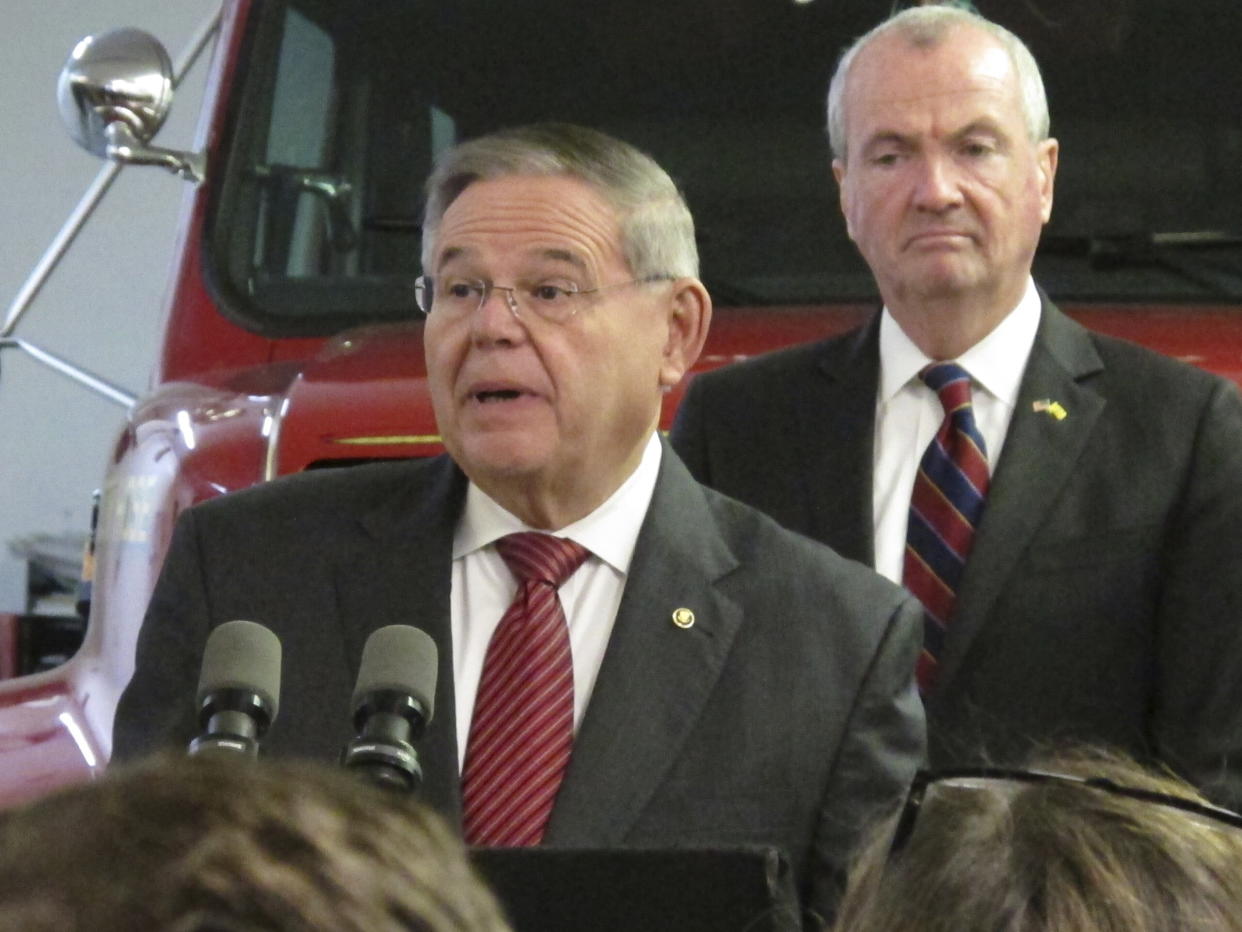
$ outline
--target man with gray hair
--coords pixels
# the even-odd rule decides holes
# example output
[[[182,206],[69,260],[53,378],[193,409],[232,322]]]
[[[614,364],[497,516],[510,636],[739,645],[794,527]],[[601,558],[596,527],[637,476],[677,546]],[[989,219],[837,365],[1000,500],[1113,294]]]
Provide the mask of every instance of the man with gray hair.
[[[117,713],[115,752],[123,757],[194,736],[193,679],[208,630],[233,618],[259,618],[274,627],[285,648],[285,695],[265,749],[333,759],[347,740],[351,675],[368,632],[385,624],[418,623],[440,646],[435,716],[421,745],[425,798],[462,827],[467,842],[487,846],[662,847],[775,846],[788,855],[811,926],[830,913],[861,825],[897,799],[924,755],[924,723],[913,680],[920,625],[920,607],[896,585],[695,482],[656,431],[663,393],[678,382],[700,353],[710,318],[710,300],[698,277],[692,220],[676,186],[651,159],[622,142],[581,127],[547,125],[509,130],[463,144],[446,154],[430,180],[418,301],[425,312],[427,383],[448,457],[302,474],[209,502],[187,512],[179,523],[140,638],[136,672]]]
[[[673,444],[699,479],[907,585],[927,609],[919,678],[928,717],[930,758],[940,766],[1022,757],[1032,746],[1067,740],[1112,744],[1144,759],[1160,759],[1222,802],[1242,804],[1242,407],[1232,383],[1128,343],[1090,333],[1060,313],[1030,277],[1037,243],[1051,212],[1058,154],[1037,65],[1021,41],[999,26],[960,8],[926,6],[903,11],[862,37],[840,60],[827,100],[834,172],[848,231],[874,275],[884,306],[861,330],[703,375],[692,383],[673,430]]]

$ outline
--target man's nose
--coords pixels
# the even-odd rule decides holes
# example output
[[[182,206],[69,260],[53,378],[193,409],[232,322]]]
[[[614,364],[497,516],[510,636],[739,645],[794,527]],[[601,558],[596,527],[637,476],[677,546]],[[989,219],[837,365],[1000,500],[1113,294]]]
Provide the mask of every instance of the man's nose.
[[[962,196],[958,172],[950,159],[934,155],[929,155],[918,161],[915,195],[916,205],[922,209],[937,212],[943,211],[961,205]]]
[[[519,316],[513,291],[507,288],[491,287],[471,318],[471,332],[475,341],[481,343],[505,342],[510,343],[520,340],[526,333]]]

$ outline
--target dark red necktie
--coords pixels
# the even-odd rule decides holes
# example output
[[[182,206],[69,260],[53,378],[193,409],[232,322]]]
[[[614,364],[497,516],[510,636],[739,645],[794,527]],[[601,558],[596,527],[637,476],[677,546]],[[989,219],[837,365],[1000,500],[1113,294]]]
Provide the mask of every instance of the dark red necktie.
[[[921,600],[925,609],[924,646],[916,669],[920,689],[925,695],[935,683],[947,628],[955,605],[958,588],[986,500],[989,478],[986,446],[973,417],[970,373],[953,362],[930,364],[919,373],[920,378],[937,393],[946,416],[920,462],[913,490],[908,522],[903,575],[904,585]]]
[[[556,590],[587,559],[588,551],[572,541],[538,533],[517,533],[497,540],[496,548],[521,584],[489,642],[473,711],[462,775],[464,837],[469,844],[489,846],[529,846],[539,844],[569,758],[573,739],[573,669],[567,621]]]

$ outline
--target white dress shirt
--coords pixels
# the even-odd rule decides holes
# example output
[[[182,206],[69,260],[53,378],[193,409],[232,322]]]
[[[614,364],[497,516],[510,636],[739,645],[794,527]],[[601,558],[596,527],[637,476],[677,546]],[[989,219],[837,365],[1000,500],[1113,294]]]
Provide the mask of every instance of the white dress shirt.
[[[918,378],[918,372],[932,361],[909,338],[885,307],[880,324],[880,375],[877,399],[873,471],[873,513],[875,532],[875,569],[896,583],[901,583],[909,506],[919,461],[945,416],[937,395]],[[1039,325],[1041,305],[1033,280],[1028,279],[1026,291],[1015,309],[1005,317],[995,329],[956,360],[972,377],[973,413],[987,448],[989,470],[995,470],[1016,402],[1019,386]]]
[[[556,532],[555,536],[571,539],[591,552],[586,561],[558,590],[568,623],[574,674],[574,727],[576,732],[588,703],[621,600],[636,541],[654,491],[662,453],[659,440],[653,432],[636,469],[614,493],[592,513]],[[511,533],[539,530],[527,526],[470,482],[464,509],[454,536],[451,593],[451,623],[459,766],[463,765],[474,704],[487,648],[493,633],[517,591],[517,581],[493,545],[497,539]]]

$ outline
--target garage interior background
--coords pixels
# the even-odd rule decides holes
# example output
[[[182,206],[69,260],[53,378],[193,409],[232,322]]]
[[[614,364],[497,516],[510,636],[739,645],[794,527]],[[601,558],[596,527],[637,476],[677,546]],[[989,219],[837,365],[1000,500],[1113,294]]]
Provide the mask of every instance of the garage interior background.
[[[5,153],[0,162],[0,307],[6,313],[33,269],[104,163],[77,147],[60,124],[55,95],[57,76],[71,49],[82,36],[124,26],[142,28],[161,40],[175,63],[215,5],[202,0],[9,0],[0,39],[0,111],[4,120]],[[179,212],[189,184],[159,168],[124,168],[101,204],[13,334],[51,351],[137,394],[147,386],[158,343],[163,300]],[[28,552],[74,553],[89,527],[91,493],[100,485],[111,448],[125,416],[123,409],[9,348],[0,359],[0,613],[26,611]],[[205,53],[179,89],[170,116],[155,143],[176,148],[193,147],[208,57]]]

